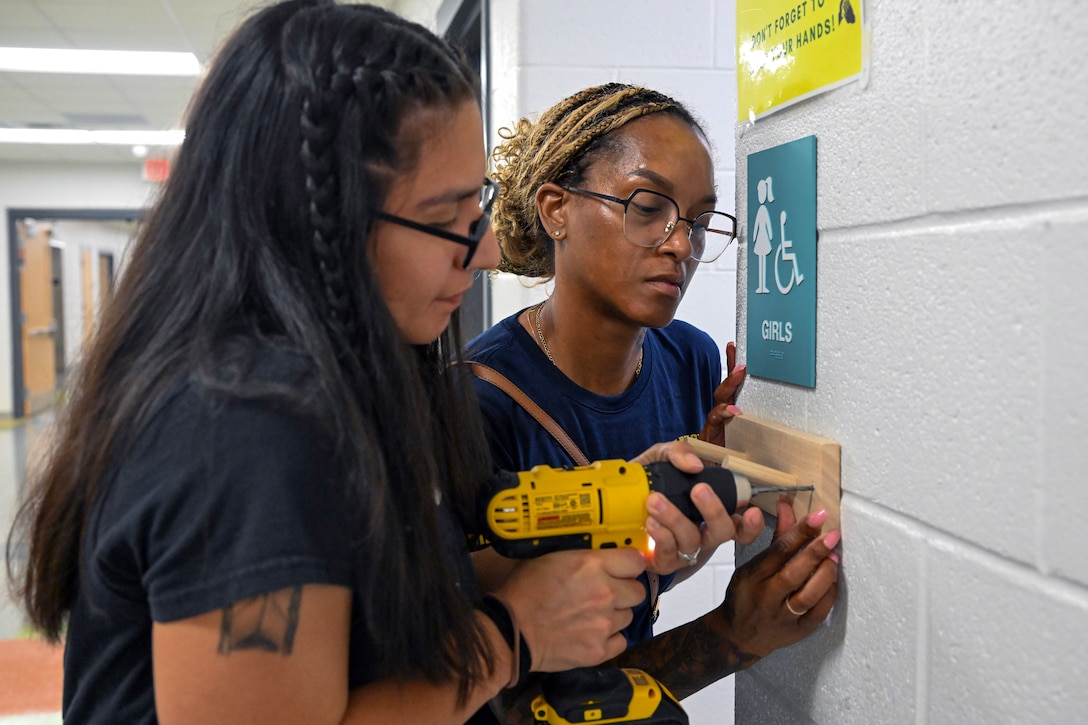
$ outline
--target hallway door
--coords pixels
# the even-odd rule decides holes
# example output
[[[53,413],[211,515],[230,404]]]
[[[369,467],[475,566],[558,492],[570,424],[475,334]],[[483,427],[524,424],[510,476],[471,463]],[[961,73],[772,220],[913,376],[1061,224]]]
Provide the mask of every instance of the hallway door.
[[[51,407],[54,401],[56,386],[57,322],[54,312],[54,279],[52,255],[50,246],[51,230],[46,224],[36,229],[21,221],[18,226],[20,247],[19,252],[20,263],[19,278],[22,315],[22,327],[23,414],[28,415]]]

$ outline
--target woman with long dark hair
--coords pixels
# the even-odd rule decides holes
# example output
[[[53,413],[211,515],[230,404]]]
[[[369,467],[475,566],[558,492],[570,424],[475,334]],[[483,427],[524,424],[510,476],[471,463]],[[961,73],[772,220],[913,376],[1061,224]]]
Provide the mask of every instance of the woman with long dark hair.
[[[265,8],[243,24],[223,47],[189,110],[185,141],[88,350],[7,550],[33,623],[50,639],[66,639],[64,716],[70,722],[459,722],[525,672],[595,664],[623,650],[621,630],[646,592],[634,579],[645,565],[636,551],[553,556],[526,564],[489,599],[479,597],[464,534],[479,483],[493,472],[473,393],[455,365],[459,343],[455,312],[476,271],[496,265],[499,251],[487,225],[495,186],[487,180],[476,81],[458,53],[425,29],[372,6],[292,0]],[[29,558],[15,555],[25,540]]]

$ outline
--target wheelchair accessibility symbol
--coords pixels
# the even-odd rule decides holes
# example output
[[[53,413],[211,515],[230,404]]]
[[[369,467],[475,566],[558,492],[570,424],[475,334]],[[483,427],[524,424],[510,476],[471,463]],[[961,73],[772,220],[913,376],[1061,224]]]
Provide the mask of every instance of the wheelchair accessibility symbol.
[[[773,239],[775,235],[767,206],[774,202],[773,187],[773,178],[769,176],[758,182],[757,191],[760,204],[755,217],[752,236],[754,244],[753,252],[759,259],[759,284],[754,293],[758,294],[769,294],[770,290],[767,286],[767,257],[771,255]],[[782,210],[779,215],[779,243],[774,252],[772,260],[776,285],[781,294],[785,295],[803,282],[804,277],[799,268],[796,253],[792,251],[792,241],[786,237],[787,211]]]

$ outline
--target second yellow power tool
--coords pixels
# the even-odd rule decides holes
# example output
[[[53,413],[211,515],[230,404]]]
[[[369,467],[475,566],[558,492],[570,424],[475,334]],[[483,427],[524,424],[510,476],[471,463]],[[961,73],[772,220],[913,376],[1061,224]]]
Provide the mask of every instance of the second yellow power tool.
[[[614,668],[583,668],[549,675],[544,681],[541,694],[534,699],[531,706],[535,725],[573,725],[583,723],[605,725],[622,723],[626,725],[689,725],[689,719],[679,703],[667,688],[641,669],[612,667]]]

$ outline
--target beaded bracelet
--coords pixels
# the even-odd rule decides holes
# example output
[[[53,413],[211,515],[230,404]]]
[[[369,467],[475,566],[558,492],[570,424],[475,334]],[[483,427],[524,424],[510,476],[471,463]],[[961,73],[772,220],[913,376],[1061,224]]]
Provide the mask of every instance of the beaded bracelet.
[[[512,688],[520,681],[527,677],[530,671],[532,662],[531,653],[523,635],[517,627],[510,611],[500,599],[492,594],[488,594],[483,597],[479,608],[497,627],[504,640],[510,648],[512,653],[512,668],[511,677],[505,688]]]

